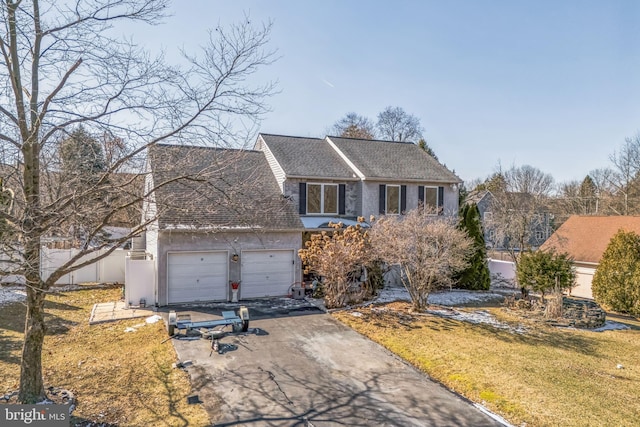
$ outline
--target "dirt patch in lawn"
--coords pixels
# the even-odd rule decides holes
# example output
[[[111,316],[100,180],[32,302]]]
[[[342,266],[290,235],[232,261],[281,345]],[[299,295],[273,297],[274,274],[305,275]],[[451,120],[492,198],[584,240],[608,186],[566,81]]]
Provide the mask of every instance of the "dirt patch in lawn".
[[[77,407],[74,413],[74,423],[90,421],[125,426],[153,425],[158,426],[209,426],[208,416],[201,405],[188,405],[187,398],[192,392],[187,373],[171,366],[177,360],[171,342],[164,342],[167,337],[163,322],[147,323],[144,318],[89,326],[88,319],[94,303],[119,300],[122,292],[119,288],[97,289],[64,292],[48,295],[46,303],[46,317],[48,329],[43,352],[43,370],[45,386],[54,386],[69,390],[77,398]],[[16,390],[19,385],[20,355],[22,343],[25,307],[21,301],[3,304],[0,313],[0,393]]]
[[[333,313],[333,316],[397,354],[451,389],[503,416],[515,425],[540,426],[599,426],[603,424],[621,426],[634,426],[640,418],[640,408],[634,400],[640,393],[640,367],[637,356],[640,351],[640,332],[634,328],[601,332],[553,327],[536,321],[521,318],[496,307],[482,307],[481,312],[490,314],[501,324],[523,327],[524,333],[514,333],[513,328],[500,328],[488,323],[473,323],[435,314],[411,314],[409,303],[395,302],[389,304]],[[472,314],[477,308],[456,308],[459,312]]]

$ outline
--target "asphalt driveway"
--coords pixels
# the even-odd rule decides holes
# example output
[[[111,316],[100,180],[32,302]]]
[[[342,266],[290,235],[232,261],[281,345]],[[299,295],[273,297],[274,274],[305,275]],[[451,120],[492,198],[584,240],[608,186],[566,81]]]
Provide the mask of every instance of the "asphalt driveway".
[[[210,340],[172,339],[180,361],[185,362],[195,390],[216,426],[496,426],[503,425],[436,383],[388,351],[333,319],[330,315],[308,308],[301,307],[287,312],[277,311],[269,315],[268,310],[251,310],[251,333],[225,337],[222,341],[224,354],[212,353]],[[194,321],[217,317],[199,310],[191,315]]]

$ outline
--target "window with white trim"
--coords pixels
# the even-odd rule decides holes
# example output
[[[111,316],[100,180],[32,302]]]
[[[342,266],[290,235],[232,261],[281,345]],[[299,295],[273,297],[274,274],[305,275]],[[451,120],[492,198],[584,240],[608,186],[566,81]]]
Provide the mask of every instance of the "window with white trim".
[[[424,205],[425,211],[429,214],[434,215],[438,215],[440,205],[438,199],[438,187],[432,187],[424,186]]]
[[[386,185],[386,214],[400,214],[401,199],[400,201],[401,193],[401,187],[396,185]]]
[[[309,214],[338,214],[338,184],[315,184],[307,183],[307,208],[306,212]]]

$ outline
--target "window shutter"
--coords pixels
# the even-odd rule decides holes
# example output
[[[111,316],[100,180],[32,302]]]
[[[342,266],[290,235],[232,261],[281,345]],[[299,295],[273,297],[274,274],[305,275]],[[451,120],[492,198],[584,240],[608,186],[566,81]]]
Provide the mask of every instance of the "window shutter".
[[[379,187],[379,213],[384,216],[386,209],[386,185],[382,184]]]
[[[338,205],[338,211],[339,215],[345,215],[346,211],[345,206],[345,201],[346,185],[344,184],[339,184]]]
[[[418,197],[419,205],[423,207],[424,207],[425,193],[425,187],[423,186],[418,186]]]
[[[438,186],[438,215],[443,215],[444,213],[444,208],[443,210],[444,202],[444,187],[440,186],[439,188]]]
[[[404,214],[406,210],[406,185],[401,185],[401,192],[400,197],[401,195],[400,206],[400,214]]]
[[[299,214],[304,215],[306,214],[306,183],[300,181],[299,186]]]

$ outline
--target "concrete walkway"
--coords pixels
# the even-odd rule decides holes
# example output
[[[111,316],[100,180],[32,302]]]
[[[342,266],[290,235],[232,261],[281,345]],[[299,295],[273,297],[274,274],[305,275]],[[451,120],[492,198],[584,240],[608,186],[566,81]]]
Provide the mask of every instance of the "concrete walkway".
[[[96,303],[92,310],[89,321],[90,325],[107,322],[152,316],[155,312],[154,307],[140,308],[125,308],[125,304],[124,301],[115,301],[117,302]]]

